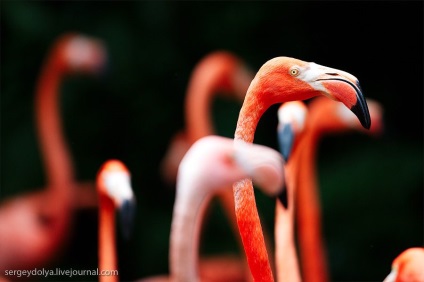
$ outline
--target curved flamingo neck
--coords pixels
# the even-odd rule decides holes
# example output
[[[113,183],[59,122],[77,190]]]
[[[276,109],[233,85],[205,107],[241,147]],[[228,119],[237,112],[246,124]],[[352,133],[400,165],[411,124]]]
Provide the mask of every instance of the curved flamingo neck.
[[[263,114],[267,109],[264,104],[259,101],[252,95],[248,92],[239,114],[235,134],[235,140],[242,140],[246,142],[252,143],[254,139],[254,135],[256,130],[257,125],[260,119]]]
[[[116,250],[115,243],[115,210],[114,205],[111,199],[104,195],[100,195],[99,204],[99,248],[98,246],[99,272],[103,270],[107,271],[117,270]],[[99,276],[99,282],[118,282],[118,276],[110,276]]]
[[[277,281],[301,282],[296,250],[294,240],[294,226],[293,201],[289,200],[289,209],[287,210],[283,207],[279,201],[276,201],[275,228],[275,256],[277,275]],[[288,197],[294,197],[289,195],[294,193],[289,193]]]
[[[298,172],[299,174],[299,184],[296,198],[298,206],[297,213],[299,241],[300,245],[300,255],[302,263],[302,273],[304,281],[320,282],[324,282],[328,281],[328,274],[326,262],[326,256],[324,244],[322,239],[321,222],[321,210],[317,183],[316,166],[316,156],[319,140],[320,132],[311,128],[305,135],[302,145]]]
[[[235,212],[240,233],[246,254],[250,270],[255,281],[274,281],[262,230],[259,216],[256,207],[256,203],[251,179],[245,179],[237,182],[233,185],[235,204]],[[251,92],[248,92],[240,112],[235,134],[235,141],[240,140],[251,143],[253,142],[255,130],[261,116],[265,112],[266,108],[255,99]]]
[[[189,197],[183,196],[177,196],[173,212],[173,216],[170,241],[170,269],[172,280],[176,282],[193,281],[199,281],[198,264],[198,255],[200,231],[204,214],[210,200],[211,196],[206,193],[202,187],[197,187],[189,190],[182,187],[177,190],[179,194],[183,190],[192,193]]]
[[[270,105],[295,100],[302,100],[310,98],[318,94],[311,89],[311,92],[304,91],[299,93],[291,84],[285,85],[284,78],[278,77],[278,73],[271,73],[265,70],[260,70],[251,83],[247,92],[242,108],[240,112],[235,134],[235,141],[240,140],[247,142],[253,142],[255,130],[261,117]],[[264,241],[260,221],[256,207],[255,199],[251,180],[246,179],[236,183],[233,185],[236,209],[236,215],[249,266],[255,281],[273,281],[272,274]],[[280,83],[276,86],[271,82],[277,79]]]
[[[211,135],[214,131],[211,119],[210,120],[211,102],[212,99],[219,91],[231,89],[230,84],[231,77],[235,71],[235,60],[228,55],[223,53],[218,53],[212,55],[201,62],[195,69],[191,77],[187,92],[186,107],[186,117],[188,140],[192,143],[204,136]]]
[[[63,70],[53,57],[45,66],[42,72],[39,84],[38,84],[35,102],[36,108],[36,118],[37,128],[43,160],[45,167],[45,171],[47,175],[47,183],[50,189],[61,190],[73,180],[73,169],[71,163],[71,158],[65,141],[63,137],[63,133],[59,111],[59,87],[60,81],[64,74]]]
[[[186,121],[187,135],[190,145],[203,136],[211,135],[213,131],[213,127],[210,118],[211,105],[211,100],[216,90],[213,80],[213,78],[207,76],[203,73],[195,73],[192,79],[188,89],[186,104]]]
[[[296,200],[300,180],[298,172],[301,168],[301,147],[304,142],[303,135],[296,137],[296,141],[293,147],[292,155],[285,166],[286,185],[288,200],[288,208],[283,207],[279,201],[276,201],[275,228],[275,255],[277,274],[277,281],[283,281],[298,282],[302,281],[299,270],[299,265],[297,255],[297,251],[295,247],[294,232],[294,215],[297,205]]]

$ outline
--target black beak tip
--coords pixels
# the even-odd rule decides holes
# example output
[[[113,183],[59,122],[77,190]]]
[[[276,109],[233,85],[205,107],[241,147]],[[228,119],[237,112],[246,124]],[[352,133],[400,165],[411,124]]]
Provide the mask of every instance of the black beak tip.
[[[370,129],[371,125],[371,121],[369,112],[368,107],[365,101],[363,102],[359,100],[358,101],[351,109],[351,110],[358,118],[362,126],[367,129]]]
[[[121,228],[122,234],[125,240],[129,240],[131,234],[133,229],[135,213],[135,209],[136,205],[134,200],[124,200],[119,210],[121,223]]]
[[[356,81],[356,93],[357,101],[355,105],[351,108],[351,110],[358,118],[362,126],[367,129],[370,129],[371,125],[371,120],[367,103],[362,91],[362,89],[359,83],[359,81]]]

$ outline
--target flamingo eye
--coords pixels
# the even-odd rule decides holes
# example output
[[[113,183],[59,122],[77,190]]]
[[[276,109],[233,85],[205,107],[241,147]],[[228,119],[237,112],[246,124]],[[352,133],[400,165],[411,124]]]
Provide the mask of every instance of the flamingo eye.
[[[294,67],[292,68],[291,68],[289,72],[290,74],[291,75],[295,77],[299,75],[300,72],[298,68]]]

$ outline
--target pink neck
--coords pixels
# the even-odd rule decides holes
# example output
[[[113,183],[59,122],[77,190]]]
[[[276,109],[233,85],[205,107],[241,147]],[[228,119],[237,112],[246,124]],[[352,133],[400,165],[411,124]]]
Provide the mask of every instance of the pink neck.
[[[242,140],[246,142],[252,143],[254,139],[254,135],[256,130],[257,125],[261,117],[268,107],[259,102],[255,99],[253,95],[249,95],[249,92],[246,96],[245,100],[239,114],[239,116],[235,133],[235,140]]]
[[[279,201],[276,201],[275,228],[275,257],[278,281],[301,282],[296,250],[294,240],[294,218],[293,220],[294,212],[294,200],[292,191],[288,191],[289,202],[289,209],[287,210],[283,207]]]
[[[62,189],[74,179],[70,154],[63,137],[63,133],[59,111],[59,84],[63,75],[54,64],[54,60],[44,67],[41,78],[37,88],[36,99],[36,116],[37,128],[43,160],[47,177],[47,185],[53,189]]]
[[[304,137],[305,141],[302,145],[302,153],[299,164],[299,182],[297,196],[298,210],[297,215],[300,253],[302,264],[302,273],[304,281],[323,282],[328,281],[328,275],[324,243],[322,239],[321,224],[321,210],[319,197],[319,193],[317,185],[316,166],[316,154],[320,133],[311,129]]]
[[[114,205],[111,199],[107,198],[106,196],[100,195],[99,208],[99,246],[98,250],[99,260],[99,271],[106,270],[106,271],[117,270],[116,250],[115,243],[115,210]],[[99,282],[118,282],[118,276],[110,276],[99,276]]]
[[[208,191],[204,191],[203,187],[198,187],[187,189],[178,187],[177,190],[177,196],[174,208],[172,222],[170,248],[170,264],[171,276],[174,282],[195,281],[199,281],[198,265],[199,240],[202,221],[206,208],[210,202],[211,195],[207,195]],[[189,191],[187,195],[178,195],[179,191]]]
[[[249,178],[237,182],[233,185],[236,215],[240,233],[246,254],[250,270],[255,281],[274,281],[271,268],[269,261],[261,225],[256,205],[252,182]],[[260,104],[248,93],[246,97],[240,113],[235,134],[235,141],[240,140],[251,143],[253,142],[255,130],[261,116],[265,112],[266,108]]]
[[[211,104],[211,100],[216,90],[213,82],[214,77],[209,77],[212,75],[197,71],[191,79],[187,94],[186,107],[186,122],[187,134],[190,144],[194,143],[195,141],[204,136],[211,135],[214,131],[212,123],[210,119]]]

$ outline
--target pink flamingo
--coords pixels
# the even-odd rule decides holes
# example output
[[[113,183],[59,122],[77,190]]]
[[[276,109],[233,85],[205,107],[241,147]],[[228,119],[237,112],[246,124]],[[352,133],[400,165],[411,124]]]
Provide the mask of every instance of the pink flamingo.
[[[294,240],[294,222],[295,200],[295,195],[298,188],[298,174],[300,169],[296,161],[299,157],[300,152],[299,144],[302,140],[305,121],[306,121],[307,109],[305,105],[299,101],[287,102],[281,105],[278,110],[278,118],[279,122],[278,129],[278,138],[280,146],[280,150],[286,160],[291,155],[285,166],[286,188],[276,202],[275,221],[275,257],[278,282],[279,281],[301,282],[295,243]]]
[[[356,118],[354,114],[341,104],[322,97],[316,97],[309,105],[309,110],[303,135],[301,149],[301,156],[296,160],[298,168],[298,187],[296,196],[297,208],[298,233],[301,258],[302,276],[304,281],[313,282],[324,282],[329,280],[329,278],[325,248],[321,232],[321,217],[315,163],[317,147],[322,136],[329,133],[337,133],[346,132],[350,130],[356,130],[365,131]],[[382,129],[382,109],[378,102],[367,99],[370,114],[373,124],[367,133],[375,135],[380,133]]]
[[[235,133],[235,147],[242,142],[253,142],[255,130],[261,116],[272,104],[295,100],[304,100],[315,96],[324,95],[341,102],[356,114],[364,127],[369,128],[371,123],[366,103],[356,78],[350,74],[343,71],[322,66],[317,64],[286,57],[277,57],[266,62],[258,72],[250,85],[240,112]],[[238,182],[233,186],[237,221],[250,269],[255,281],[274,281],[263,236],[259,217],[256,207],[252,184],[251,180],[246,178]]]
[[[47,180],[47,188],[39,192],[34,192],[7,200],[2,203],[0,209],[0,269],[30,269],[47,264],[59,253],[67,239],[70,229],[71,209],[74,205],[74,197],[73,190],[78,186],[75,181],[70,154],[63,137],[57,104],[59,83],[62,77],[69,73],[82,72],[96,74],[102,67],[105,60],[105,51],[102,44],[96,40],[76,34],[68,34],[58,39],[42,70],[36,96],[36,113],[37,127]]]
[[[111,271],[117,271],[118,268],[116,256],[115,229],[115,208],[119,209],[121,216],[121,220],[124,236],[128,237],[135,209],[135,200],[130,181],[130,173],[124,164],[117,160],[109,160],[102,165],[97,177],[97,190],[99,198],[99,246],[98,250],[99,266],[99,270],[103,274],[111,274]],[[99,275],[99,282],[116,282],[120,279],[117,272],[116,275]]]
[[[275,195],[282,186],[282,160],[278,153],[263,146],[242,144],[235,149],[231,139],[221,137],[211,136],[202,139],[195,143],[187,153],[180,165],[177,181],[177,192],[172,221],[170,255],[171,275],[178,281],[198,281],[197,268],[198,235],[202,216],[204,212],[205,205],[212,195],[222,189],[229,189],[229,184],[248,176],[252,178],[267,194]],[[188,230],[194,235],[187,238]]]
[[[198,250],[201,221],[208,203],[213,196],[224,189],[231,189],[229,184],[245,177],[252,177],[254,182],[269,195],[277,195],[283,187],[283,163],[280,153],[264,146],[251,144],[241,144],[235,149],[232,139],[215,136],[209,136],[200,139],[194,143],[184,157],[179,167],[177,182],[177,191],[173,214],[170,241],[170,277],[163,276],[146,279],[141,281],[199,281],[235,281],[244,280],[244,276],[240,276],[239,269],[234,275],[232,271],[227,272],[225,267],[218,269],[210,276],[206,277],[198,268]]]
[[[161,173],[166,182],[171,183],[175,182],[178,166],[185,153],[194,142],[203,137],[214,134],[213,124],[211,120],[211,106],[214,96],[218,94],[223,94],[229,97],[233,97],[238,100],[242,101],[250,83],[253,78],[253,74],[240,59],[233,54],[227,51],[217,51],[209,54],[202,59],[195,67],[191,75],[187,91],[185,103],[185,112],[186,128],[185,132],[180,132],[175,135],[161,164]],[[234,199],[231,189],[224,189],[216,193],[231,224],[235,235],[239,240],[242,249],[242,245],[238,231],[234,211]]]
[[[393,261],[392,265],[392,269],[389,275],[385,278],[383,282],[424,282],[424,248],[420,247],[413,247],[415,248],[410,248],[404,251]]]
[[[211,119],[211,105],[214,95],[221,93],[229,96],[231,95],[242,101],[252,79],[253,75],[243,62],[230,52],[224,51],[217,51],[209,54],[198,63],[192,73],[187,91],[185,106],[186,132],[178,132],[173,139],[163,160],[161,166],[161,172],[165,180],[169,183],[174,183],[176,178],[178,167],[184,155],[194,142],[203,137],[214,134],[213,125]],[[218,194],[220,200],[224,207],[228,217],[235,227],[236,225],[236,220],[234,214],[234,200],[231,191],[225,190]],[[239,237],[237,228],[235,228],[234,231]]]
[[[183,157],[192,144],[199,139],[215,133],[211,119],[211,103],[215,95],[222,94],[229,97],[233,96],[242,102],[247,89],[253,77],[253,75],[243,62],[233,54],[227,51],[215,51],[204,57],[195,67],[191,75],[187,91],[185,102],[185,112],[186,128],[185,132],[179,132],[173,138],[161,164],[161,173],[166,182],[171,183],[175,183],[178,167]]]

